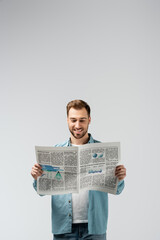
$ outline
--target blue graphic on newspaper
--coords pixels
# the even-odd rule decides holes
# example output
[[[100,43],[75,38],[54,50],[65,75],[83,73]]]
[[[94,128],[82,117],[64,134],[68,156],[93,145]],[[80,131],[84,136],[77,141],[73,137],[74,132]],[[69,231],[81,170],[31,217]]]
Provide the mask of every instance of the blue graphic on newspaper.
[[[55,167],[48,165],[40,165],[42,166],[42,170],[49,173],[54,173],[55,172],[56,173],[55,178],[55,179],[60,180],[62,179],[61,173],[59,173],[64,171],[64,169],[62,169],[59,167]],[[43,173],[42,176],[45,176],[46,174],[47,173]],[[48,178],[50,176],[51,178],[51,176],[47,174]]]
[[[88,171],[89,174],[94,173],[102,173],[102,169],[96,170],[91,169],[91,170]]]
[[[98,154],[99,153],[94,153],[93,156],[93,158],[102,158],[103,156],[103,154],[102,153]]]
[[[41,165],[42,167],[43,172],[44,171],[51,172],[64,171],[64,169],[60,169],[60,167],[55,167],[48,165]]]

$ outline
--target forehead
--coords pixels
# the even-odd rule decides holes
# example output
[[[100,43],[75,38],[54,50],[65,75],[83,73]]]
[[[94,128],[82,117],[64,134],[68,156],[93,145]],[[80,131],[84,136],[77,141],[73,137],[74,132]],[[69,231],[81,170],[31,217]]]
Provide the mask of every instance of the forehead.
[[[71,118],[84,118],[82,117],[88,118],[88,114],[86,109],[84,108],[80,109],[76,109],[72,108],[69,110],[68,117]]]

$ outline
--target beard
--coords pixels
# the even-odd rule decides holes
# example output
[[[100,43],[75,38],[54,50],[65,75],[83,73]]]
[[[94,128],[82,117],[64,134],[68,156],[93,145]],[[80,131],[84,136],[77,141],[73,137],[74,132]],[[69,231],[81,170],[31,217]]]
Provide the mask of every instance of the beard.
[[[74,138],[79,139],[83,138],[86,134],[88,131],[88,127],[87,129],[82,131],[81,133],[77,134],[74,132],[74,130],[69,129],[70,132]]]

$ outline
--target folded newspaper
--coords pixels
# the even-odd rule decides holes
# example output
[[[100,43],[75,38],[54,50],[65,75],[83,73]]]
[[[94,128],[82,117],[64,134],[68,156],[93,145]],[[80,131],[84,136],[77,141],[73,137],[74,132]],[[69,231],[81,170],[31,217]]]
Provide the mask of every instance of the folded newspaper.
[[[37,193],[47,195],[61,194],[72,193],[77,193],[83,190],[95,190],[116,194],[117,190],[118,179],[115,176],[115,167],[119,164],[120,160],[120,145],[119,141],[114,143],[100,143],[86,144],[77,146],[63,147],[51,147],[35,146],[37,163],[39,163],[42,167],[43,173],[37,180]]]

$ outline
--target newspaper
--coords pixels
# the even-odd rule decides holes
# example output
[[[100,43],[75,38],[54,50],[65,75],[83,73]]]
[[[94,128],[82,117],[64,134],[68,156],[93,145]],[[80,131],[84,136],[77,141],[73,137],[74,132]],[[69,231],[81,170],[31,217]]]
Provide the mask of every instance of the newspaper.
[[[49,195],[60,194],[73,193],[77,193],[83,190],[95,190],[116,194],[117,190],[118,179],[115,176],[115,167],[119,164],[120,160],[120,145],[119,141],[114,143],[100,143],[86,144],[77,146],[63,147],[49,147],[35,146],[37,163],[39,163],[42,167],[43,173],[37,180],[37,190],[38,194]]]

